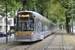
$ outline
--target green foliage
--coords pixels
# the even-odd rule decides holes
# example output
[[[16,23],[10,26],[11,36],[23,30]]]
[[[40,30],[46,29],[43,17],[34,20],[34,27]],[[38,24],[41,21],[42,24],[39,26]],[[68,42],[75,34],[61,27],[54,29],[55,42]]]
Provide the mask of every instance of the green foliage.
[[[15,16],[14,10],[18,9],[16,10],[21,11],[25,11],[25,9],[29,10],[30,11],[35,11],[39,13],[47,18],[55,23],[58,23],[59,20],[63,25],[66,25],[66,15],[70,17],[71,17],[71,13],[72,11],[71,6],[72,8],[71,3],[72,5],[72,0],[57,0],[59,1],[55,0],[16,0],[16,2],[13,0],[8,0],[8,5],[7,3],[8,7],[8,12],[10,12],[10,14],[12,17]],[[4,5],[5,1],[3,0],[1,0],[0,3],[2,6],[0,8],[1,11],[0,12],[1,15],[4,16],[5,16],[5,10],[3,12],[2,9],[5,9],[5,4]],[[25,5],[22,4],[26,1]],[[67,15],[66,13],[67,11]]]
[[[13,13],[11,13],[13,11],[18,9],[21,8],[22,4],[21,2],[17,2],[17,3],[13,0],[8,0],[7,3],[7,12],[10,12],[11,15],[12,14],[13,16],[12,17],[16,16],[14,15],[13,14]],[[6,9],[6,0],[2,0],[0,1],[0,5],[3,5],[1,6],[0,7],[0,15],[3,17],[5,17]],[[5,3],[5,4],[4,5],[4,3]]]

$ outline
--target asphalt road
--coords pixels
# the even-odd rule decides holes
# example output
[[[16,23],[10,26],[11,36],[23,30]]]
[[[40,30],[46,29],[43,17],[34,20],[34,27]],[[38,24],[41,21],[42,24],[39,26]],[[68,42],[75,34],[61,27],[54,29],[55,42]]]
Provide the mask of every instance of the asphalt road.
[[[8,41],[10,41],[14,40],[14,34],[10,35],[12,36],[8,35]],[[5,43],[6,41],[6,37],[0,37],[0,43]]]

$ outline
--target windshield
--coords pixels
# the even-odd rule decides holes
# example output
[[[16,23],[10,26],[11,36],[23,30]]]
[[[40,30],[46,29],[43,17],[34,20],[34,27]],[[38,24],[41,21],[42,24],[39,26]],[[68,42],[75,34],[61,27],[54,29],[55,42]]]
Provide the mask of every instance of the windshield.
[[[34,17],[33,19],[32,14],[19,14],[18,16],[17,27],[17,31],[33,31],[34,29]],[[27,17],[25,16],[28,15]],[[19,18],[19,16],[20,16],[20,17]],[[29,16],[29,17],[28,18],[28,16]]]

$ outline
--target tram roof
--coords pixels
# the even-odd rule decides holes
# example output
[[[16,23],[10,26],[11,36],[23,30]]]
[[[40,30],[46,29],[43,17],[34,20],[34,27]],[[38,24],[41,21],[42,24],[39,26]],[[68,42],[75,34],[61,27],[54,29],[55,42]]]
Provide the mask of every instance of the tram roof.
[[[32,11],[20,11],[17,13],[28,12],[35,14],[33,15],[40,17],[49,22],[54,24],[54,25],[56,24],[50,21],[46,18],[40,14],[36,12]]]

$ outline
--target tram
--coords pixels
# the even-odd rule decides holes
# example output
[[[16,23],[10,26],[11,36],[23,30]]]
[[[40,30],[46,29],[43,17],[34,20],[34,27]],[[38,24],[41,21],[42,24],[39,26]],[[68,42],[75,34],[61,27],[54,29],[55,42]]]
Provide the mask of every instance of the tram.
[[[15,29],[15,41],[24,42],[31,42],[39,40],[42,40],[47,36],[55,32],[56,30],[56,24],[50,21],[40,14],[36,12],[32,11],[19,11],[17,15],[17,17],[15,17],[14,21],[15,27],[14,25]]]

